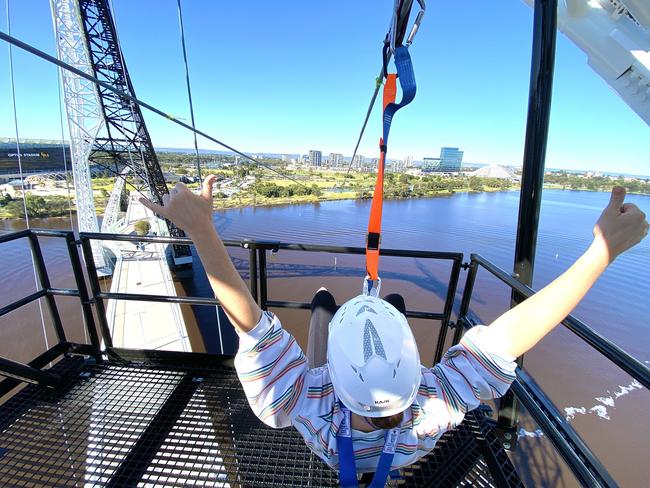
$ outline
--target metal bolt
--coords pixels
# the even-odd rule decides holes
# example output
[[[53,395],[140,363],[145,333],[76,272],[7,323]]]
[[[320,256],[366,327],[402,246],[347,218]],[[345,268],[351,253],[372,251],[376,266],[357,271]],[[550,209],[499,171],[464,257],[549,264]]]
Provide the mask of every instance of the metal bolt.
[[[205,380],[204,379],[203,377],[194,377],[192,380],[193,382],[197,383],[201,383]]]
[[[505,442],[504,441],[503,446],[505,449],[509,449],[511,448],[511,444],[509,442]]]
[[[504,434],[504,438],[508,440],[512,438],[512,434],[508,432],[507,432],[505,433]]]

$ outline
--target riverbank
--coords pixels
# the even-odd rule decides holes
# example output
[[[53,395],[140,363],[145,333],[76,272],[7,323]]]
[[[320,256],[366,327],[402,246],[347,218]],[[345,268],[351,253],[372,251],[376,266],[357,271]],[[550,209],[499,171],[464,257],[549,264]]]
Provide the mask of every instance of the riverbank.
[[[287,205],[295,205],[345,200],[369,200],[372,196],[371,192],[348,191],[325,191],[318,195],[296,195],[284,197],[268,197],[259,195],[255,193],[237,194],[227,198],[214,198],[213,209],[220,210],[243,208],[260,206],[265,207]],[[43,196],[33,197],[28,194],[28,212],[31,217],[45,218],[50,217],[65,217],[69,215],[68,200],[58,196]],[[464,189],[430,191],[415,195],[407,195],[403,196],[396,194],[383,195],[385,200],[398,200],[424,198],[447,197],[459,193],[474,193],[504,191],[513,191],[519,187],[512,187],[508,189],[498,188],[486,188],[482,190]],[[0,220],[24,218],[22,198],[14,198],[9,205],[0,205]],[[106,203],[103,198],[101,204],[96,204],[97,216],[103,215]],[[38,205],[34,205],[29,202],[38,198]],[[76,209],[73,205],[71,212],[76,215]]]
[[[259,194],[254,190],[237,193],[229,197],[219,198],[219,192],[215,197],[213,206],[214,210],[223,210],[254,207],[267,207],[289,205],[313,204],[331,201],[352,200],[369,200],[373,194],[368,190],[351,189],[345,190],[340,188],[332,189],[323,188],[318,194],[279,196],[267,196]],[[431,190],[420,188],[386,188],[384,194],[384,200],[402,200],[426,198],[448,197],[458,193],[465,193],[469,194],[482,193],[505,192],[519,190],[519,185],[506,186],[502,184],[498,187],[484,186],[482,188],[462,187]],[[55,217],[67,217],[71,212],[76,215],[76,207],[69,208],[69,200],[59,195],[46,195],[42,193],[38,195],[27,194],[27,207],[29,216],[42,218]],[[615,183],[628,187],[624,181],[611,181],[609,186],[604,184],[597,187],[585,180],[585,184],[581,187],[574,182],[568,186],[565,182],[549,182],[544,184],[544,190],[555,190],[595,192],[608,191]],[[9,198],[0,196],[0,220],[25,218],[22,197]],[[97,215],[102,217],[112,187],[103,180],[98,191],[96,188],[95,205]],[[628,194],[646,195],[650,193],[650,183],[640,188],[628,188]]]
[[[356,192],[327,192],[323,195],[317,196],[313,195],[309,195],[286,197],[270,197],[252,196],[240,197],[234,196],[227,199],[215,199],[213,208],[217,210],[233,209],[262,206],[266,207],[286,205],[297,205],[311,203],[317,203],[333,201],[350,200],[368,200],[371,196],[358,196]],[[480,191],[469,190],[464,190],[431,192],[425,195],[417,196],[406,196],[402,197],[398,196],[389,197],[385,196],[384,200],[398,200],[441,197],[447,197],[459,192],[474,193],[479,193]],[[509,190],[491,189],[486,191],[511,191]]]

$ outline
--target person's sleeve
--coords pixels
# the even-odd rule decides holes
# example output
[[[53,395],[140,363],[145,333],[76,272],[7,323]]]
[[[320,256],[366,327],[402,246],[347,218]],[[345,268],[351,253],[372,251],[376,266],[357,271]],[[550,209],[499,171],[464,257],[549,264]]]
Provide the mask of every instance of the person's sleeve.
[[[240,334],[239,350],[235,358],[235,366],[243,388],[253,412],[267,425],[277,428],[291,425],[291,418],[302,396],[305,378],[308,369],[306,358],[293,336],[283,329],[280,322],[275,315],[269,312],[264,312],[257,326],[249,332]]]
[[[429,370],[424,372],[420,393],[425,399],[425,407],[440,421],[439,426],[449,428],[459,425],[467,412],[477,408],[482,400],[489,400],[503,396],[515,378],[516,359],[504,353],[498,345],[492,341],[486,326],[476,326],[468,331],[457,345],[450,348],[439,363]]]

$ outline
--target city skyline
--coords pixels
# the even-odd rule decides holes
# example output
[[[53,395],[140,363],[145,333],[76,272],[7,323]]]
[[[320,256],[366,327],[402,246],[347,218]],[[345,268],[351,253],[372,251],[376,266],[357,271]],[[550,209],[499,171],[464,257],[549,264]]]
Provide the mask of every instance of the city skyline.
[[[622,175],[628,177],[638,177],[644,179],[650,178],[650,173],[630,173],[622,171],[616,171],[600,170],[588,168],[554,167],[547,164],[544,171],[566,171],[572,173],[586,173],[613,175]],[[309,164],[309,150],[305,153],[296,152],[284,153],[276,153],[268,151],[249,153],[252,158],[275,158],[284,162]],[[350,165],[352,156],[338,153],[329,153],[327,157],[322,157],[327,151],[314,150],[321,153],[321,157],[322,167],[351,167],[351,169],[359,169],[359,165]],[[426,166],[427,160],[433,160],[440,161],[440,157],[425,157],[420,160],[415,159],[411,156],[407,156],[401,159],[395,158],[388,158],[386,162],[393,165],[399,163],[399,169],[402,171],[408,168]],[[495,163],[480,161],[462,161],[460,168],[473,168],[485,166],[496,165],[513,169],[522,169],[522,164]],[[164,152],[194,154],[196,149],[188,147],[155,147],[157,151]],[[35,143],[48,144],[60,147],[61,140],[21,138],[21,143],[26,145]],[[200,154],[204,156],[209,155],[221,155],[241,159],[234,152],[223,150],[200,149]],[[378,158],[358,154],[359,161],[365,163],[366,170],[369,166],[376,165]],[[15,138],[0,137],[0,145],[15,144]],[[68,141],[64,141],[64,144],[68,150]],[[0,150],[0,162],[4,155]],[[30,160],[25,160],[24,164],[33,162]],[[335,156],[332,164],[332,156]]]
[[[320,147],[323,154],[351,155],[373,86],[392,2],[355,4],[297,5],[285,1],[272,6],[253,1],[255,15],[251,15],[251,6],[186,3],[184,14],[197,127],[248,153],[302,153]],[[432,158],[441,146],[463,147],[466,161],[522,166],[529,77],[532,10],[519,1],[485,5],[441,0],[440,15],[428,14],[411,50],[418,83],[418,94],[414,102],[395,117],[388,152],[389,160]],[[650,174],[650,130],[587,65],[584,54],[559,33],[553,102],[546,167],[641,174]],[[189,119],[179,40],[175,2],[130,2],[114,0],[115,16],[124,53],[138,97],[181,119]],[[56,68],[13,48],[19,132],[20,137],[61,139]],[[55,50],[48,2],[33,5],[13,0],[11,4],[12,34],[53,55]],[[145,111],[144,115],[155,146],[192,147],[192,135]],[[375,159],[381,123],[379,110],[376,106],[358,153]],[[0,119],[0,136],[15,135],[10,103],[4,105]],[[0,76],[0,98],[11,101],[8,75]],[[316,18],[329,29],[327,36],[320,36],[308,18]],[[9,73],[7,49],[0,50],[0,70]],[[290,45],[290,56],[279,62],[277,54]],[[200,138],[201,150],[220,149]],[[7,31],[6,18],[1,18],[0,29]],[[219,29],[214,29],[210,19],[219,19]]]

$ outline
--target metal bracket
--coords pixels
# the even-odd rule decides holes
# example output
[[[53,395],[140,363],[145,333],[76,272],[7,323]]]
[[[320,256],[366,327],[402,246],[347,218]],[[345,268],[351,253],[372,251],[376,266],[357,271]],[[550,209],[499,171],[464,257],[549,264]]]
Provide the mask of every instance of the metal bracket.
[[[494,435],[498,438],[505,450],[512,452],[516,450],[518,443],[518,432],[517,427],[505,427],[496,425],[493,431]]]
[[[280,243],[279,241],[270,241],[260,240],[244,239],[240,244],[242,248],[249,249],[260,249],[269,250],[272,252],[278,252]]]

